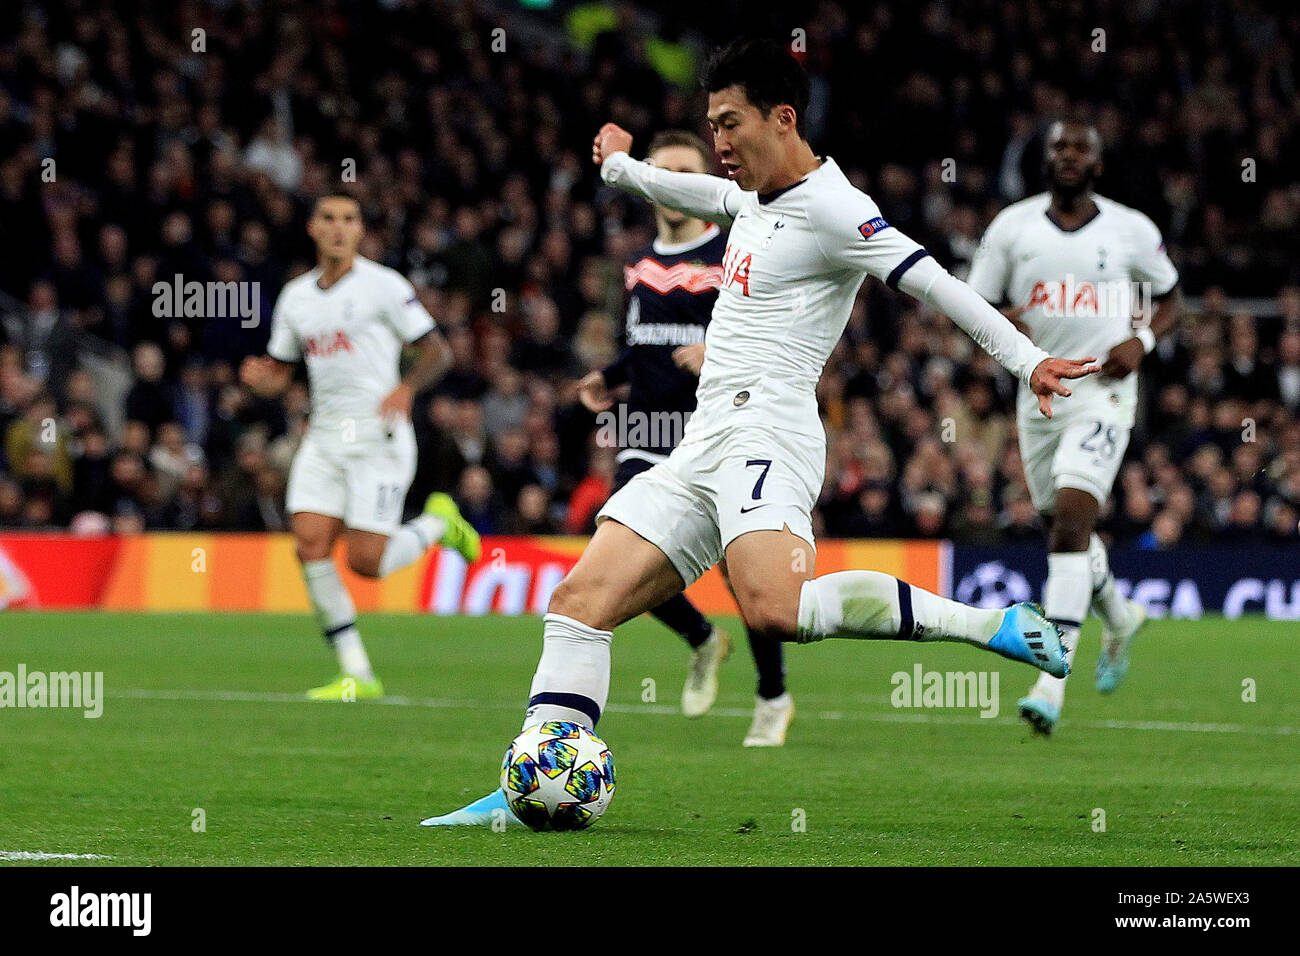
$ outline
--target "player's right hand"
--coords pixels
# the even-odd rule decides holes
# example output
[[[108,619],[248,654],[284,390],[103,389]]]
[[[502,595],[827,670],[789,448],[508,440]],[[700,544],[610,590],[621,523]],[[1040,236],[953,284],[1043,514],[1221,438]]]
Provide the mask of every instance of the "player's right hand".
[[[625,152],[630,153],[633,137],[620,127],[612,123],[607,123],[601,127],[594,140],[592,155],[593,162],[599,167],[607,158],[617,152]]]
[[[594,413],[598,413],[609,409],[613,405],[603,374],[599,369],[586,375],[578,384],[578,397],[585,408]]]
[[[1053,395],[1070,396],[1071,392],[1061,381],[1065,379],[1076,379],[1100,371],[1100,367],[1095,364],[1095,356],[1079,360],[1073,360],[1058,358],[1046,358],[1037,365],[1031,375],[1030,388],[1038,398],[1040,412],[1047,418],[1052,418],[1051,402]]]

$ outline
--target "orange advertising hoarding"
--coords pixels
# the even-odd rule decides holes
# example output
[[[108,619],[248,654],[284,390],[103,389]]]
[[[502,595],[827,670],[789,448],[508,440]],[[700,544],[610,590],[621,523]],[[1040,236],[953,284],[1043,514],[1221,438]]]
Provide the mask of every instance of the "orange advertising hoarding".
[[[308,611],[307,598],[290,535],[161,533],[132,536],[81,537],[57,534],[0,535],[0,606],[57,609],[73,608],[142,611]],[[415,564],[381,580],[365,579],[348,572],[341,548],[336,558],[359,611],[486,614],[543,613],[552,590],[579,558],[587,539],[576,537],[486,537],[481,560],[469,566],[454,552],[434,550]],[[942,542],[880,541],[822,541],[817,550],[817,573],[864,567],[889,573],[936,592],[946,590],[947,553]],[[734,613],[734,605],[716,568],[687,591],[704,613]]]

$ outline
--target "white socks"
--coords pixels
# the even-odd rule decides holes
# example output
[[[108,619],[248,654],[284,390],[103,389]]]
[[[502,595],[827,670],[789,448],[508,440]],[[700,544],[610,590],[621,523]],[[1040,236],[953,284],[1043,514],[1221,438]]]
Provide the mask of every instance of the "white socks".
[[[332,559],[322,559],[302,563],[303,573],[310,599],[325,637],[337,653],[341,671],[346,675],[370,682],[374,677],[369,660],[356,627],[355,607],[339,576]]]
[[[1091,609],[1111,631],[1120,630],[1128,617],[1128,609],[1125,601],[1118,592],[1114,577],[1109,568],[1107,551],[1098,535],[1094,533],[1091,537],[1088,554],[1090,565],[1092,593]]]
[[[803,643],[829,637],[956,641],[985,646],[996,633],[1005,614],[1003,609],[977,609],[939,596],[879,572],[862,570],[831,573],[803,583],[798,612],[798,640]]]
[[[403,525],[390,537],[381,558],[379,570],[380,577],[384,577],[416,561],[431,547],[440,541],[446,530],[446,520],[434,515],[422,514]]]
[[[366,681],[374,680],[373,670],[356,625],[356,611],[352,600],[340,578],[332,558],[301,563],[308,592],[317,620],[328,643],[335,649],[342,674]],[[401,526],[388,540],[380,560],[379,576],[385,576],[414,562],[441,539],[446,529],[445,520],[433,515],[421,515]]]
[[[1048,555],[1048,577],[1044,589],[1044,608],[1048,617],[1061,629],[1067,662],[1072,666],[1079,639],[1080,626],[1087,614],[1093,591],[1093,575],[1090,563],[1090,552],[1055,552]],[[1046,698],[1059,707],[1063,701],[1066,679],[1053,677],[1043,672],[1031,692],[1035,696]]]
[[[609,687],[611,631],[599,630],[560,614],[549,613],[544,616],[544,647],[532,684],[523,727],[528,727],[550,720],[569,720],[594,729],[607,700]]]

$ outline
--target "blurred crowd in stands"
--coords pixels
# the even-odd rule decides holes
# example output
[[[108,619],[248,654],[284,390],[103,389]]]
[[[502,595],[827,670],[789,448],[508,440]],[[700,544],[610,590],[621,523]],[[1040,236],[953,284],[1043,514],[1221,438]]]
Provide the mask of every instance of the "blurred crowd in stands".
[[[545,13],[445,0],[139,2],[129,9],[101,0],[19,2],[0,25],[0,528],[284,530],[284,478],[309,414],[303,376],[280,401],[258,400],[235,380],[239,359],[264,350],[273,303],[283,282],[314,264],[304,225],[314,196],[341,186],[361,199],[369,230],[362,253],[408,275],[454,351],[452,372],[415,404],[421,463],[407,506],[445,488],[482,533],[586,532],[612,481],[615,452],[594,440],[594,418],[575,401],[575,380],[616,357],[623,306],[622,261],[654,234],[647,208],[602,186],[588,159],[591,135],[606,119],[625,125],[643,145],[660,128],[702,129],[703,96],[688,83],[703,52],[742,22],[792,37],[813,78],[809,138],[945,265],[962,276],[985,224],[1002,205],[1042,189],[1041,139],[1050,118],[1083,109],[1107,143],[1101,193],[1144,210],[1159,224],[1195,309],[1144,364],[1143,412],[1101,527],[1116,540],[1159,549],[1184,542],[1296,543],[1300,497],[1300,165],[1283,157],[1300,155],[1300,15],[1250,1],[1040,4],[1026,0],[878,5],[818,2],[789,20],[742,17],[745,3],[557,6]],[[1041,540],[1016,449],[1012,380],[945,319],[868,280],[818,388],[828,431],[828,467],[816,524],[822,535],[947,537],[981,543]],[[254,283],[259,323],[236,318],[166,317],[154,284],[182,281]]]

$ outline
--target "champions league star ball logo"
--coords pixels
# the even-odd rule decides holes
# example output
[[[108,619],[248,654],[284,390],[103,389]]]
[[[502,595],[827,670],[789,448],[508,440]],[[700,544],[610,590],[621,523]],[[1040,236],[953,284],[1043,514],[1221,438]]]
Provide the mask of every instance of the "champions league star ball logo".
[[[1023,574],[1007,568],[999,561],[982,563],[970,574],[962,579],[955,590],[954,598],[959,602],[980,608],[991,609],[1004,608],[1016,603],[1025,602],[1032,600],[1032,589]]]

